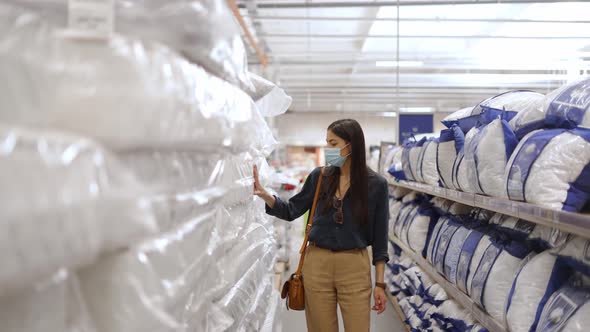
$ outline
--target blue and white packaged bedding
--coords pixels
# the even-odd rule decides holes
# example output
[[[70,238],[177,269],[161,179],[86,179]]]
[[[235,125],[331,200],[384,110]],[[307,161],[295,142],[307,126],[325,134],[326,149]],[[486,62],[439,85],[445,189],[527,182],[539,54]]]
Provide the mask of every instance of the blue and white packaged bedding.
[[[407,180],[412,181],[423,182],[423,178],[420,177],[420,173],[418,170],[418,163],[421,152],[423,146],[426,141],[426,136],[419,141],[415,142],[408,142],[404,143],[402,154],[402,166],[405,176]]]
[[[419,158],[418,167],[420,175],[419,178],[421,178],[425,184],[429,184],[435,186],[439,186],[439,177],[437,169],[437,158],[438,138],[434,139],[431,139],[426,142],[425,143],[422,148],[421,154]]]
[[[529,202],[553,209],[574,212],[580,211],[590,200],[590,129],[579,127],[571,130],[561,129],[541,130],[532,132],[523,138],[515,150],[507,165],[505,189],[509,199]]]
[[[453,170],[453,165],[457,156],[463,149],[465,139],[465,135],[461,129],[456,125],[448,129],[441,131],[437,148],[437,153],[436,162],[437,170],[442,186],[452,189],[457,189],[453,184],[452,178]]]
[[[447,128],[451,128],[453,126],[457,126],[464,132],[462,133],[467,133],[471,128],[475,127],[478,123],[480,116],[481,108],[474,111],[475,107],[468,107],[459,110],[451,114],[441,121]]]
[[[590,325],[590,289],[582,287],[574,276],[570,281],[554,293],[549,299],[545,305],[540,317],[536,332],[581,332],[586,331]]]
[[[573,270],[553,253],[549,251],[546,251],[533,257],[531,256],[524,260],[511,288],[506,307],[506,322],[511,332],[527,332],[536,330],[542,311],[546,303],[554,292],[562,286],[573,274]]]
[[[508,244],[503,244],[493,241],[486,249],[479,263],[472,280],[470,295],[473,300],[481,306],[496,320],[502,322],[504,321],[505,305],[518,270],[522,262],[530,253],[530,249],[521,243],[514,241]]]
[[[479,124],[487,124],[498,118],[500,118],[506,121],[510,121],[521,113],[527,113],[531,110],[536,110],[541,107],[546,97],[542,94],[537,92],[525,90],[511,90],[487,99],[480,103],[475,109],[481,108]]]
[[[505,197],[504,183],[505,169],[506,165],[518,143],[518,140],[505,120],[497,119],[487,125],[477,128],[472,129],[474,135],[469,135],[465,142],[463,163],[466,165],[466,173],[467,177],[466,181],[469,185],[462,187],[464,191],[498,197]]]
[[[571,129],[580,126],[590,128],[590,77],[570,84],[565,85],[550,94],[546,103],[546,109],[545,126],[552,128],[560,128]]]
[[[468,165],[465,161],[465,145],[463,150],[459,151],[453,164],[452,182],[454,189],[467,192],[475,192],[475,190],[469,182],[468,175]],[[465,139],[465,144],[473,139],[478,134],[479,130],[478,128],[473,128],[466,134]]]

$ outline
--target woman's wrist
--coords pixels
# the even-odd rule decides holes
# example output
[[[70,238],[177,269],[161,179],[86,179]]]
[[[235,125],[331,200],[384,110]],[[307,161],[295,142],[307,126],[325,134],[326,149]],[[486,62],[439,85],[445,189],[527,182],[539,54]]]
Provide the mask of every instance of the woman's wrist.
[[[276,198],[272,195],[270,195],[267,191],[263,196],[262,198],[265,202],[270,208],[273,208],[275,203],[276,203]]]

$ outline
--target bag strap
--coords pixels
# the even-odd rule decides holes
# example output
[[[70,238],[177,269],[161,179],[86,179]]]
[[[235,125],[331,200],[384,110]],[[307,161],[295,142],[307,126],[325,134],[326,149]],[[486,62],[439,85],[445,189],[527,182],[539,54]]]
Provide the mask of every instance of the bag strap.
[[[301,255],[297,271],[296,270],[296,275],[301,275],[302,270],[305,256],[305,251],[307,247],[308,243],[308,237],[313,223],[313,219],[315,212],[320,189],[323,176],[324,172],[324,168],[322,168],[319,177],[315,192],[311,210],[308,219],[305,235],[302,246],[300,250]]]

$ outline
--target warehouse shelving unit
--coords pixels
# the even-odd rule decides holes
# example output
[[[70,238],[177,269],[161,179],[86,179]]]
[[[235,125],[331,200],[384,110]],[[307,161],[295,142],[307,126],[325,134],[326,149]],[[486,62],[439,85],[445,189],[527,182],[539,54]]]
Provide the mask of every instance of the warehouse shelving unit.
[[[404,181],[395,181],[389,180],[390,185],[402,187],[416,191],[454,201],[471,206],[485,209],[501,213],[546,226],[552,227],[566,232],[590,238],[590,214],[574,213],[564,211],[554,210],[528,203],[470,193],[467,193],[445,188],[420,183]]]
[[[474,207],[481,208],[501,213],[546,226],[552,227],[566,232],[590,238],[590,214],[576,213],[554,210],[528,203],[470,193],[414,182],[389,180],[390,186],[396,186],[431,195],[436,196]],[[473,317],[483,326],[492,332],[506,331],[504,325],[491,317],[468,296],[438,273],[434,267],[423,257],[412,250],[405,244],[391,234],[390,240],[402,249],[412,260],[418,264],[423,271],[429,275],[431,279],[445,289],[448,295],[453,298],[465,308],[470,311]]]
[[[473,301],[469,296],[465,294],[436,271],[434,267],[425,259],[421,255],[417,254],[401,241],[395,237],[390,235],[390,240],[402,249],[404,253],[417,263],[422,270],[436,283],[443,287],[447,293],[447,295],[451,297],[467,310],[469,310],[473,317],[477,321],[491,332],[503,332],[507,330],[504,325],[494,319],[490,316]]]

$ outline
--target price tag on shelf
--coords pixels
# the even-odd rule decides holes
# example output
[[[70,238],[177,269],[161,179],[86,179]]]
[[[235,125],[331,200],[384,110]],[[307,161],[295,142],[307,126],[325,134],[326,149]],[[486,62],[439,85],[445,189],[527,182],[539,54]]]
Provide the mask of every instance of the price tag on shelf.
[[[94,39],[104,39],[108,38],[112,35],[114,28],[114,0],[68,0],[68,32],[72,37]]]

